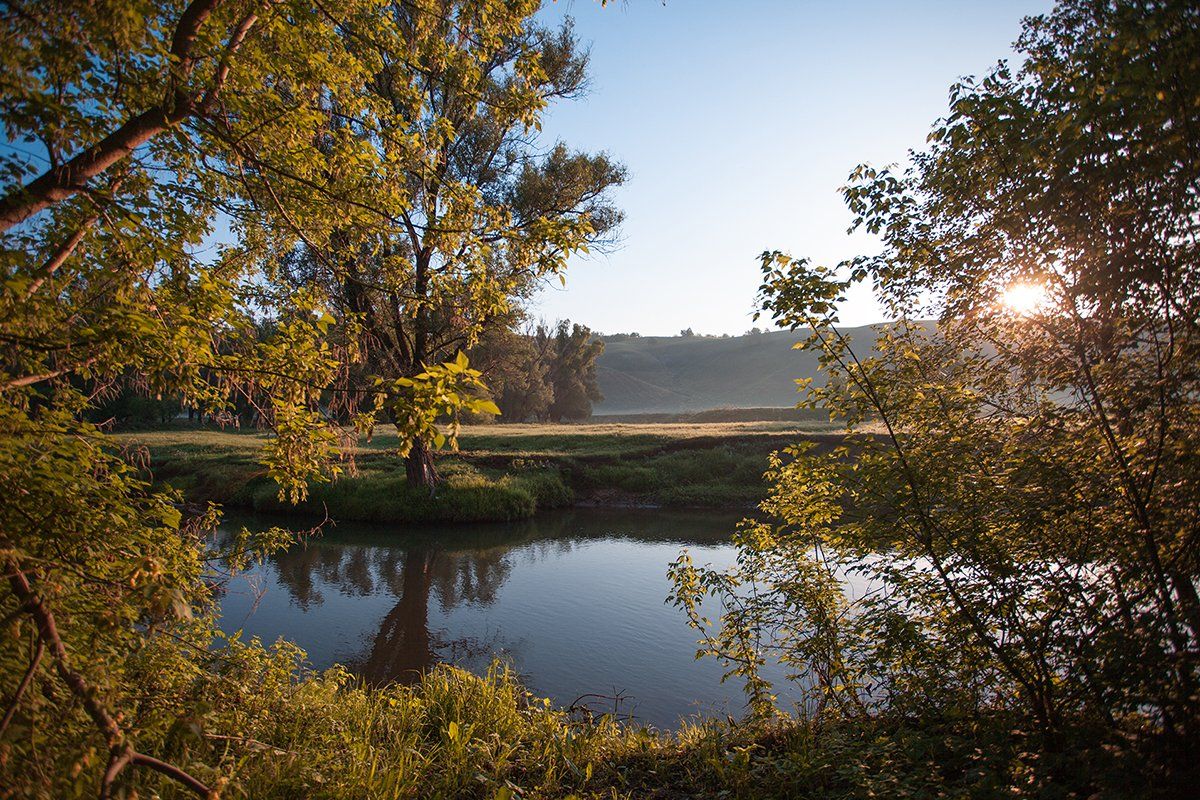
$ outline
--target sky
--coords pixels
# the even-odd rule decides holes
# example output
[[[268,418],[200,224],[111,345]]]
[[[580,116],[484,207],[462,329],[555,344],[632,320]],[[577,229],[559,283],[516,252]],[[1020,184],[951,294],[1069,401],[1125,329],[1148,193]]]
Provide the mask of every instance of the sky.
[[[541,13],[547,23],[573,16],[578,37],[591,47],[591,84],[587,97],[553,106],[544,120],[544,138],[585,150],[605,150],[628,167],[630,179],[614,196],[626,215],[619,244],[611,252],[573,258],[565,287],[549,283],[532,302],[531,313],[549,320],[570,319],[604,333],[638,332],[644,335],[675,335],[687,327],[699,334],[739,334],[751,328],[761,251],[777,249],[828,264],[879,249],[872,236],[845,234],[851,219],[838,192],[855,164],[905,164],[909,149],[921,148],[934,121],[946,112],[949,86],[961,76],[986,73],[1001,58],[1010,58],[1023,16],[1048,11],[1046,0],[914,0],[905,3],[852,0],[618,0],[602,8],[599,0],[556,0]],[[883,314],[864,286],[839,311],[847,326],[881,321]]]

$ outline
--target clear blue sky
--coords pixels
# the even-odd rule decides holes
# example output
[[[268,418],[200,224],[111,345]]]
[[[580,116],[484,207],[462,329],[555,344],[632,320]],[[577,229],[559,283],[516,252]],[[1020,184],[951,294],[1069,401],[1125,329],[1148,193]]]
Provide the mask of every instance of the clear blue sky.
[[[909,149],[921,147],[933,121],[946,112],[948,88],[959,76],[984,73],[999,59],[1009,57],[1023,16],[1049,10],[1049,0],[915,0],[907,3],[845,0],[626,0],[601,8],[598,0],[560,0],[546,5],[545,19],[574,16],[578,35],[592,47],[592,88],[587,98],[553,107],[543,132],[581,149],[606,150],[629,166],[631,180],[617,195],[626,215],[620,247],[607,255],[575,259],[568,270],[567,286],[543,289],[530,310],[549,319],[568,318],[607,333],[637,331],[645,335],[672,335],[689,326],[699,333],[740,333],[749,328],[758,275],[757,253],[776,248],[830,263],[877,247],[870,237],[844,234],[850,219],[837,192],[856,163],[903,163]],[[866,292],[853,296],[841,312],[844,324],[878,322],[881,312]]]

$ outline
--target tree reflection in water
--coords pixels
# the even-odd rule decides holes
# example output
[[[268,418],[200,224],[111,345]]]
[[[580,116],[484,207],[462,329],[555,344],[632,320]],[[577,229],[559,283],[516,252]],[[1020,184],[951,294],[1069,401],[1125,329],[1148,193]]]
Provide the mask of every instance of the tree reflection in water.
[[[553,559],[574,548],[582,540],[617,537],[637,541],[694,543],[708,539],[723,541],[733,522],[713,524],[712,514],[697,515],[693,525],[684,511],[672,513],[670,526],[647,525],[646,512],[591,512],[584,514],[558,513],[519,523],[398,529],[378,525],[344,524],[326,529],[324,534],[275,557],[266,566],[303,614],[328,602],[323,593],[335,592],[345,597],[390,597],[396,599],[360,652],[342,660],[345,665],[372,683],[410,682],[435,663],[447,662],[475,668],[486,665],[493,655],[513,652],[514,648],[499,631],[481,636],[453,635],[445,628],[431,625],[431,603],[435,597],[443,613],[466,605],[491,606],[513,569],[512,552],[520,547],[523,559]],[[246,519],[242,524],[278,524]]]
[[[400,573],[399,593],[392,587],[392,595],[399,595],[399,601],[385,616],[365,661],[361,664],[351,664],[369,681],[378,683],[399,680],[410,680],[438,661],[459,662],[497,651],[495,642],[478,642],[470,638],[447,639],[442,631],[431,631],[429,623],[429,598],[434,590],[444,611],[464,603],[490,604],[512,568],[506,559],[507,551],[460,552],[414,548],[407,551]]]
[[[469,637],[449,638],[444,630],[431,629],[429,615],[431,598],[435,594],[443,612],[464,604],[490,605],[512,568],[506,557],[513,544],[526,539],[518,531],[509,544],[480,549],[478,541],[440,543],[423,536],[406,536],[379,545],[362,540],[380,538],[354,529],[335,531],[271,559],[279,582],[303,611],[325,602],[320,587],[334,587],[347,596],[389,595],[397,599],[395,605],[385,614],[364,658],[352,659],[346,665],[372,683],[409,682],[438,661],[458,662],[483,657],[502,648],[497,641],[480,642]]]

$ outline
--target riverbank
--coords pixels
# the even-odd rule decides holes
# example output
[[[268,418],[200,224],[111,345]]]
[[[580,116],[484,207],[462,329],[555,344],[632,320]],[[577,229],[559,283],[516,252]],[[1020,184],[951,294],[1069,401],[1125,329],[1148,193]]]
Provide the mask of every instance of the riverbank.
[[[283,642],[270,649],[236,643],[221,652],[227,669],[190,683],[173,674],[136,675],[172,691],[167,697],[189,699],[202,688],[213,701],[191,751],[176,743],[172,752],[204,752],[209,759],[186,765],[209,785],[228,786],[230,796],[271,800],[429,797],[434,798],[604,800],[727,798],[731,800],[865,800],[872,798],[1087,796],[1092,782],[1131,789],[1109,797],[1169,796],[1169,789],[1154,792],[1138,782],[1137,763],[1113,757],[1057,780],[1047,792],[1046,769],[1032,753],[1031,736],[1020,731],[1018,718],[996,713],[979,718],[929,718],[918,721],[887,713],[848,720],[831,711],[811,718],[783,717],[758,720],[697,720],[672,733],[554,710],[524,689],[512,672],[497,666],[480,676],[445,665],[430,670],[415,684],[373,688],[352,679],[343,669],[298,676],[294,666],[301,654]],[[166,799],[186,796],[163,778],[147,771],[138,774],[139,787]],[[156,741],[143,744],[163,753],[172,743]]]
[[[464,427],[458,453],[440,453],[437,465],[445,480],[434,494],[407,485],[395,435],[384,432],[349,452],[344,474],[332,481],[312,484],[308,499],[297,507],[278,499],[277,490],[258,460],[265,434],[189,426],[116,434],[122,446],[143,449],[154,481],[180,489],[191,500],[262,512],[294,511],[314,513],[352,521],[401,523],[503,521],[527,518],[541,510],[578,505],[719,508],[751,508],[766,494],[762,477],[770,453],[807,438],[832,445],[839,435],[827,427],[784,422],[692,424],[486,425]]]

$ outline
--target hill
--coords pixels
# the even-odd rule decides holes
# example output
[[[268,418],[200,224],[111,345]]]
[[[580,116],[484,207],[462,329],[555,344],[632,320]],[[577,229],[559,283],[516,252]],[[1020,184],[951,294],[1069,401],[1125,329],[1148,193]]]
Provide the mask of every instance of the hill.
[[[605,398],[593,408],[596,415],[694,412],[718,408],[788,407],[798,401],[795,378],[818,377],[816,353],[791,349],[803,336],[803,332],[778,331],[735,337],[650,337],[604,336],[605,349],[597,362],[598,385]],[[854,342],[869,342],[875,337],[869,327],[844,329]]]

